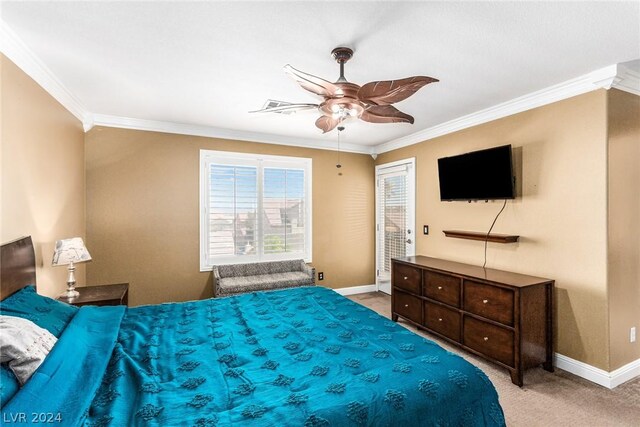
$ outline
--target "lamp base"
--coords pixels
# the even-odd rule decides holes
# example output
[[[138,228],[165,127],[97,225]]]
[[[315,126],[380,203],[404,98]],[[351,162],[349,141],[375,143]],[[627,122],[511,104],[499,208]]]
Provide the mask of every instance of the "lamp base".
[[[75,289],[76,282],[74,273],[75,271],[75,267],[72,260],[68,266],[68,270],[69,274],[67,282],[67,291],[63,295],[66,299],[77,298],[80,294]]]
[[[60,296],[68,299],[77,298],[80,294],[79,292],[73,289],[69,289]]]

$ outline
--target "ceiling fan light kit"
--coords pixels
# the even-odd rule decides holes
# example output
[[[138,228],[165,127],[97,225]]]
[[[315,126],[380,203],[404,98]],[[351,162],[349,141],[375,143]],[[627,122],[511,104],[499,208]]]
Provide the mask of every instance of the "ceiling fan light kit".
[[[317,109],[322,115],[316,120],[315,125],[325,133],[331,131],[344,121],[348,119],[358,119],[372,123],[414,123],[414,118],[391,105],[409,97],[427,84],[440,81],[434,78],[423,76],[416,76],[398,80],[376,81],[368,83],[362,86],[347,81],[344,75],[344,65],[353,57],[353,50],[346,47],[336,47],[331,53],[333,57],[340,66],[340,75],[337,81],[333,83],[316,76],[302,72],[287,64],[284,68],[285,72],[291,77],[304,89],[320,97],[323,101],[318,104],[306,104],[286,103],[278,107],[268,107],[253,112],[272,112],[281,113],[285,111],[290,112],[313,109]]]

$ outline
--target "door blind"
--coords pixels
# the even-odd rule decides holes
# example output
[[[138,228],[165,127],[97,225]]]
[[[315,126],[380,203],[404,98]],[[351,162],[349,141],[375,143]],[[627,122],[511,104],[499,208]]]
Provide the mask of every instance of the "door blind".
[[[391,258],[404,257],[406,253],[407,209],[408,185],[406,167],[404,171],[391,171],[391,173],[384,173],[379,176],[379,195],[378,216],[379,220],[378,227],[378,247],[382,249],[378,251],[379,275],[381,279],[390,279]]]

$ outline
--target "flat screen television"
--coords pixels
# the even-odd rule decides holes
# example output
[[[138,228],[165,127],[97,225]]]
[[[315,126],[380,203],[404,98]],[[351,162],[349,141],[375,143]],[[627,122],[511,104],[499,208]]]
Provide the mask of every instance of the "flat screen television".
[[[440,192],[441,201],[515,199],[514,177],[512,166],[512,154],[511,145],[502,146],[438,159],[438,168]]]

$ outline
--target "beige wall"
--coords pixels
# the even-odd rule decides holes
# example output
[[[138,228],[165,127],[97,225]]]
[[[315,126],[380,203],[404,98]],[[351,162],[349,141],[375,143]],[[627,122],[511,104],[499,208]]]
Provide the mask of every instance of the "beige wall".
[[[160,133],[107,128],[93,128],[86,136],[87,210],[87,244],[95,260],[88,266],[88,280],[91,284],[121,282],[130,282],[130,303],[134,305],[194,299],[212,296],[211,273],[199,273],[199,149],[206,149],[304,157],[313,158],[313,267],[325,273],[325,280],[317,284],[335,288],[372,284],[374,280],[374,196],[373,161],[372,156],[357,154],[341,154],[341,177],[335,166],[338,153],[331,151]]]
[[[1,54],[1,154],[0,241],[5,242],[26,235],[32,235],[36,252],[38,292],[50,296],[56,296],[66,288],[67,270],[63,267],[51,267],[54,243],[58,239],[85,235],[84,133],[80,122],[35,82],[5,57]],[[76,274],[79,285],[85,283],[85,267],[79,264]]]
[[[599,90],[380,155],[375,164],[380,164],[408,157],[416,157],[417,171],[416,218],[418,231],[424,223],[430,225],[430,235],[417,235],[417,253],[478,265],[483,263],[483,242],[446,238],[441,230],[449,229],[487,231],[503,202],[440,202],[437,171],[437,158],[505,144],[513,145],[519,197],[510,202],[495,225],[494,232],[521,235],[519,243],[511,244],[489,243],[487,263],[489,267],[556,279],[556,298],[557,352],[603,369],[609,368],[606,248],[607,240],[607,152],[606,91]]]
[[[629,343],[630,327],[640,328],[640,97],[621,91],[613,89],[608,92],[608,128],[609,132],[608,145],[609,152],[608,247],[608,288],[610,311],[610,342],[611,371],[640,358],[640,342]]]
[[[131,282],[130,300],[133,305],[200,298],[211,296],[210,274],[198,272],[198,156],[200,148],[313,158],[313,265],[325,274],[324,286],[336,288],[374,283],[374,215],[373,160],[367,155],[342,154],[342,177],[335,168],[336,153],[329,151],[98,127],[84,136],[80,122],[4,56],[0,56],[0,140],[1,192],[0,238],[4,242],[30,233],[36,245],[39,292],[53,296],[65,289],[66,269],[49,266],[55,239],[84,235],[95,260],[86,266],[89,283]],[[417,253],[482,265],[484,243],[445,238],[442,229],[487,230],[501,203],[439,202],[436,161],[439,157],[505,144],[513,144],[518,178],[518,199],[509,202],[494,231],[521,235],[519,244],[489,244],[488,266],[556,279],[557,352],[609,371],[640,358],[640,343],[629,343],[629,327],[640,327],[640,224],[640,98],[621,91],[597,91],[380,155],[375,165],[413,156],[417,158],[417,228],[426,223],[432,228],[429,236],[417,235]],[[78,284],[85,284],[85,265],[78,266]],[[85,228],[85,194],[88,217]]]

